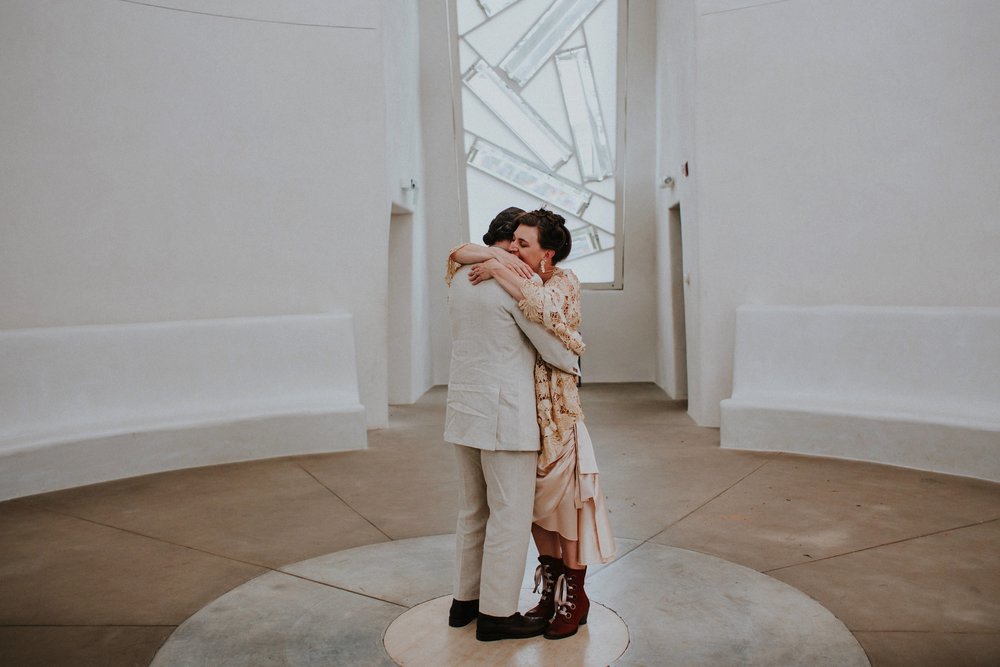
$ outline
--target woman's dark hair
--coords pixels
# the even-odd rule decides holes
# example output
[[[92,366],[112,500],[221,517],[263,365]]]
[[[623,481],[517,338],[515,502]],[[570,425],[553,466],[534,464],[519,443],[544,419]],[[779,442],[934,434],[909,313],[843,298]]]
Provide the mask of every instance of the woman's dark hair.
[[[565,224],[565,218],[551,211],[544,209],[539,209],[534,211],[525,212],[517,216],[514,227],[522,225],[539,228],[539,244],[543,249],[555,251],[551,262],[555,264],[564,259],[571,253],[572,241],[570,233]]]
[[[483,243],[488,246],[492,246],[501,241],[509,241],[513,240],[513,233],[515,226],[514,221],[520,214],[524,213],[523,209],[515,207],[510,207],[500,212],[492,221],[486,234],[483,235]]]

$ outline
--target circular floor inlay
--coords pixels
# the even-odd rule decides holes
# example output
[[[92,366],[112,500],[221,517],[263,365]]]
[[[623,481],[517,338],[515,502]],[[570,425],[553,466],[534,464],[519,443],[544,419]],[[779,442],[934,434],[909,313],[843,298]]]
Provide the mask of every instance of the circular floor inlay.
[[[870,667],[864,652],[848,629],[827,610],[799,590],[751,569],[703,554],[649,542],[617,539],[619,557],[610,564],[588,568],[586,590],[594,605],[588,624],[575,637],[554,641],[541,638],[477,642],[474,623],[459,629],[448,628],[446,620],[455,565],[455,539],[452,534],[390,541],[331,553],[270,571],[221,596],[190,617],[164,642],[151,667],[189,667],[193,665],[296,667],[336,665],[432,667],[510,665],[604,665],[613,664],[673,666],[746,664],[773,667]],[[530,593],[536,560],[529,554],[522,581],[521,611],[533,606],[536,596]]]
[[[480,667],[495,665],[513,666],[570,665],[603,667],[611,664],[621,656],[628,647],[629,638],[627,626],[615,612],[592,599],[588,621],[573,637],[557,640],[547,640],[543,637],[525,639],[482,642],[475,639],[475,621],[462,628],[449,628],[447,620],[451,597],[446,595],[418,605],[398,617],[387,629],[384,642],[387,653],[396,663],[405,667],[423,665],[459,665],[474,664]],[[535,605],[538,596],[526,589],[522,593],[519,608],[523,610]]]

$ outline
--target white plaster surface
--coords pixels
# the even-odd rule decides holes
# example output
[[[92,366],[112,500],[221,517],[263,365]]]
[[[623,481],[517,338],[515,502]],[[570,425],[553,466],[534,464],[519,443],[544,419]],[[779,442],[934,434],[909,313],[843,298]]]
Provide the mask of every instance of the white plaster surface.
[[[657,42],[655,79],[657,152],[654,179],[656,183],[656,250],[655,265],[658,354],[657,384],[673,398],[691,397],[689,404],[693,416],[700,419],[701,367],[698,285],[699,268],[696,180],[683,174],[682,165],[695,159],[696,27],[695,4],[693,0],[657,0],[655,9]],[[684,326],[680,329],[675,315],[683,310]],[[663,182],[668,177],[674,180],[668,188]],[[679,230],[670,228],[680,218]],[[680,286],[676,281],[677,273],[681,274]]]
[[[427,264],[428,225],[422,132],[424,122],[421,112],[421,67],[418,0],[396,0],[384,5],[390,9],[383,13],[381,27],[386,62],[385,75],[386,117],[386,168],[387,188],[393,203],[389,232],[387,350],[388,398],[389,404],[409,404],[418,399],[432,384],[429,291]],[[361,1],[355,4],[369,6],[379,4]]]
[[[275,3],[268,0],[241,0],[235,3],[231,0],[156,0],[155,4],[168,8],[264,21],[280,21],[321,26],[335,26],[377,29],[379,17],[377,4],[366,0],[341,0],[333,5],[325,0],[298,0],[293,3]]]
[[[366,447],[364,410],[359,397],[352,317],[342,314],[47,328],[0,331],[0,463],[0,499],[165,470],[285,455]]]
[[[731,393],[735,310],[740,304],[841,304],[980,307],[1000,304],[1000,273],[995,268],[1000,242],[996,232],[1000,175],[1000,127],[994,110],[1000,105],[1000,4],[978,0],[935,2],[844,0],[838,2],[753,0],[657,0],[660,169],[656,181],[669,174],[679,181],[674,190],[661,190],[658,217],[662,231],[666,208],[679,201],[684,228],[684,268],[691,276],[687,297],[690,413],[700,425],[719,425],[719,403]],[[671,286],[666,272],[659,273],[660,305]],[[684,162],[690,165],[690,177],[677,174]]]
[[[4,177],[0,182],[0,329],[171,321],[343,311],[354,315],[361,401],[371,428],[387,424],[386,307],[390,194],[387,190],[385,56],[380,25],[385,4],[363,1],[274,3],[256,0],[172,1],[163,9],[151,3],[12,0],[0,4],[0,40],[10,48],[0,63],[0,119]]]
[[[738,310],[733,397],[722,402],[721,442],[723,447],[792,452],[865,460],[1000,481],[1000,308],[932,308],[745,306]]]
[[[434,665],[519,664],[517,656],[560,649],[559,655],[586,656],[590,638],[608,630],[618,643],[622,621],[627,628],[628,648],[615,665],[791,665],[868,666],[866,655],[849,631],[828,611],[800,591],[753,570],[695,552],[653,544],[627,544],[628,550],[614,562],[588,575],[587,594],[602,608],[576,637],[553,642],[540,638],[479,644],[471,636],[473,625],[457,630],[446,627],[454,554],[453,534],[396,541],[352,549],[291,565],[253,580],[214,601],[186,621],[165,643],[153,662],[154,666],[205,664],[293,665],[332,664],[342,651],[354,661],[335,664],[391,664],[381,638],[397,641],[419,658],[424,647],[391,635],[390,625],[407,610],[429,599],[428,609],[444,610],[433,617],[446,641],[435,649],[451,659]],[[428,664],[417,659],[399,664]],[[533,597],[525,584],[525,599]]]

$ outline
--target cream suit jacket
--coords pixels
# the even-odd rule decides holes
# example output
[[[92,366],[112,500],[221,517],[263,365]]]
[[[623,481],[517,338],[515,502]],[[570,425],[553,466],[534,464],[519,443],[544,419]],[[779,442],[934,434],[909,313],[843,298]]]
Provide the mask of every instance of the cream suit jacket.
[[[561,369],[578,375],[578,357],[567,349],[556,337],[541,325],[527,320],[512,297],[493,279],[475,286],[468,281],[469,266],[465,266],[454,276],[449,292],[449,302],[452,342],[444,440],[448,442],[486,450],[519,451],[536,451],[540,449],[540,436],[537,422],[533,372],[537,351],[545,361]]]

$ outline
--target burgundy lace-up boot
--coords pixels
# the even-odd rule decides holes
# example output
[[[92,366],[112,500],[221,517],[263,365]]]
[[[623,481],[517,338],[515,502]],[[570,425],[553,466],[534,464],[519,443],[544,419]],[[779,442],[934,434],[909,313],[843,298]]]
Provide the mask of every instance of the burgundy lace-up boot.
[[[587,567],[577,570],[566,567],[563,574],[557,580],[555,588],[555,596],[556,610],[555,617],[543,635],[548,639],[562,639],[576,634],[580,625],[586,624],[590,606],[590,602],[584,589],[584,581]]]
[[[547,621],[551,620],[555,613],[555,583],[564,570],[564,565],[562,560],[554,557],[541,555],[538,558],[540,563],[536,568],[534,580],[534,587],[533,592],[541,592],[541,597],[537,605],[524,613],[527,618],[543,618]]]

